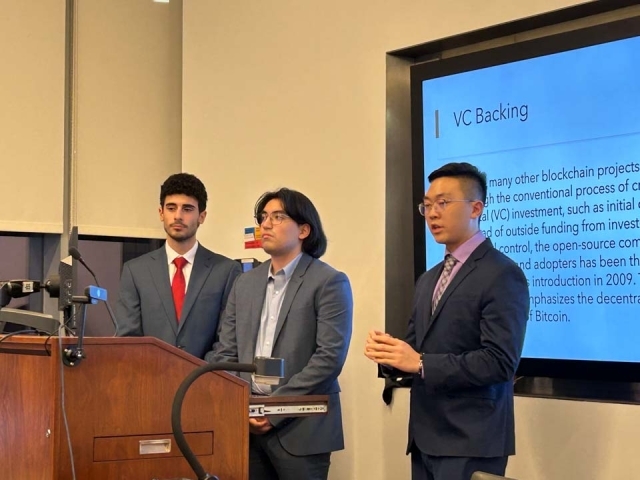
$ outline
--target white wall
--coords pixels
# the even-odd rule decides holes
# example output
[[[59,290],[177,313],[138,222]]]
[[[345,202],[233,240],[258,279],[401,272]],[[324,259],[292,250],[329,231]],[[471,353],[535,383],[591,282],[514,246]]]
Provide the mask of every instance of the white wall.
[[[71,192],[71,223],[78,226],[80,234],[148,238],[165,238],[157,213],[160,186],[165,179],[181,167],[182,0],[174,0],[169,3],[159,3],[148,0],[76,0],[74,41],[75,45],[73,93],[73,186]],[[121,206],[114,209],[115,198],[121,198]]]
[[[405,455],[408,392],[396,392],[393,408],[386,408],[381,399],[382,381],[375,379],[375,368],[362,355],[364,338],[369,328],[384,326],[385,55],[388,51],[578,3],[570,0],[497,0],[401,1],[376,0],[274,1],[193,0],[184,2],[183,169],[201,176],[210,194],[209,216],[199,236],[205,245],[234,257],[263,255],[242,250],[243,227],[250,225],[253,203],[263,191],[285,185],[307,193],[320,210],[330,243],[325,260],[350,275],[355,297],[354,339],[342,380],[347,449],[333,456],[332,479],[408,479],[408,462]],[[640,470],[640,459],[633,450],[640,424],[640,410],[636,407],[518,398],[517,403],[518,455],[512,460],[508,473],[521,480],[627,479],[632,469]]]
[[[0,157],[2,164],[0,171],[0,191],[5,199],[13,199],[0,209],[0,231],[60,233],[63,228],[64,111],[65,2],[58,0],[41,0],[37,2],[2,2],[0,7]]]

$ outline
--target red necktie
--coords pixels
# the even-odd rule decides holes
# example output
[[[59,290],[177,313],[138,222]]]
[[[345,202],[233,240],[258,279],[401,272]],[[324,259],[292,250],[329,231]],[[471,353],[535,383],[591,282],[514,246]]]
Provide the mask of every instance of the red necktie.
[[[173,262],[176,267],[176,271],[173,278],[172,285],[172,293],[176,314],[176,321],[179,323],[185,296],[186,284],[183,269],[188,262],[184,257],[176,257]]]

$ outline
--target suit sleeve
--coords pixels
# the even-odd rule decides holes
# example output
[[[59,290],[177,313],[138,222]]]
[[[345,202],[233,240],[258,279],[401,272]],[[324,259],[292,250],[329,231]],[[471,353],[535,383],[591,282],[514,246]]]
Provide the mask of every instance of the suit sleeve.
[[[118,323],[118,327],[116,333],[117,336],[144,336],[141,320],[140,297],[134,281],[132,272],[129,265],[125,264],[123,268],[120,284],[119,298],[116,307],[115,315]]]
[[[220,320],[223,318],[229,296],[233,286],[238,277],[242,272],[242,268],[239,263],[234,261],[228,275],[227,280],[223,294],[220,317],[218,320]],[[218,330],[220,330],[221,323]]]
[[[317,318],[316,349],[305,367],[299,372],[291,377],[288,382],[275,390],[272,395],[304,395],[316,392],[319,386],[333,382],[339,375],[345,362],[352,332],[353,301],[351,288],[347,276],[341,272],[337,272],[326,281],[317,294],[317,307],[316,312]]]
[[[212,347],[212,350],[205,355],[205,361],[210,363],[223,362],[238,362],[238,350],[236,334],[236,294],[238,281],[234,281],[226,300],[226,305],[220,321],[220,326],[218,332],[218,338]]]
[[[514,265],[509,264],[497,271],[493,277],[488,279],[488,285],[485,291],[481,305],[480,328],[480,348],[459,354],[427,354],[423,355],[424,375],[424,384],[429,390],[442,391],[472,387],[479,387],[506,382],[512,380],[520,360],[529,310],[529,295],[527,281],[522,271]],[[412,338],[409,334],[408,341]]]
[[[414,298],[414,303],[412,309],[412,314],[409,320],[404,341],[412,347],[416,351],[418,351],[418,347],[416,343],[415,320],[416,312],[416,302]],[[378,371],[382,376],[382,377],[390,379],[404,377],[411,377],[413,374],[385,365],[381,364],[378,367]],[[424,284],[426,278],[426,274],[423,274],[418,281],[416,285],[416,291],[420,291]]]

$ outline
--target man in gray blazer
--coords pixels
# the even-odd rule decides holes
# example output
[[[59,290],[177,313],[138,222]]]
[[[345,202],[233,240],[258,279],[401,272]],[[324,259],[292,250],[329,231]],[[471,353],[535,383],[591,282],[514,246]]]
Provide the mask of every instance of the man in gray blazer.
[[[206,217],[207,192],[201,181],[193,175],[180,173],[169,177],[161,187],[159,214],[167,235],[165,246],[128,262],[124,265],[121,278],[119,299],[116,308],[116,317],[118,321],[117,336],[154,336],[193,355],[202,358],[216,339],[220,316],[225,307],[228,295],[235,280],[241,271],[239,263],[208,250],[196,241],[196,232]]]
[[[219,340],[205,357],[208,362],[226,361],[252,363],[255,356],[279,357],[285,360],[285,377],[275,386],[266,385],[248,375],[242,376],[251,383],[253,395],[278,395],[283,396],[317,394],[329,394],[328,415],[284,419],[278,418],[250,419],[250,480],[325,480],[328,475],[331,452],[344,448],[338,378],[346,358],[352,330],[352,294],[347,276],[318,260],[325,252],[327,243],[317,211],[311,201],[300,192],[283,188],[277,191],[264,193],[255,205],[255,219],[261,227],[263,248],[270,256],[270,260],[239,277],[231,292],[221,326]]]
[[[407,453],[411,454],[413,480],[469,480],[476,470],[504,476],[509,455],[515,454],[513,380],[521,355],[529,309],[529,295],[526,277],[518,265],[494,247],[479,229],[479,220],[483,212],[487,191],[486,175],[468,163],[450,163],[429,174],[430,187],[419,207],[435,240],[447,247],[445,260],[423,274],[417,281],[412,312],[405,341],[374,330],[370,332],[365,345],[365,355],[380,364],[413,374]]]

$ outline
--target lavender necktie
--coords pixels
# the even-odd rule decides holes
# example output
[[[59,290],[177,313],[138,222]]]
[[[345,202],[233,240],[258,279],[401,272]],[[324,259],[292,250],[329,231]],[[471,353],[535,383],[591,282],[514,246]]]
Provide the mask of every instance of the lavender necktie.
[[[444,267],[438,283],[432,304],[432,315],[435,310],[449,282],[450,275],[452,270],[454,266],[457,261],[451,254],[447,254],[445,257]]]

